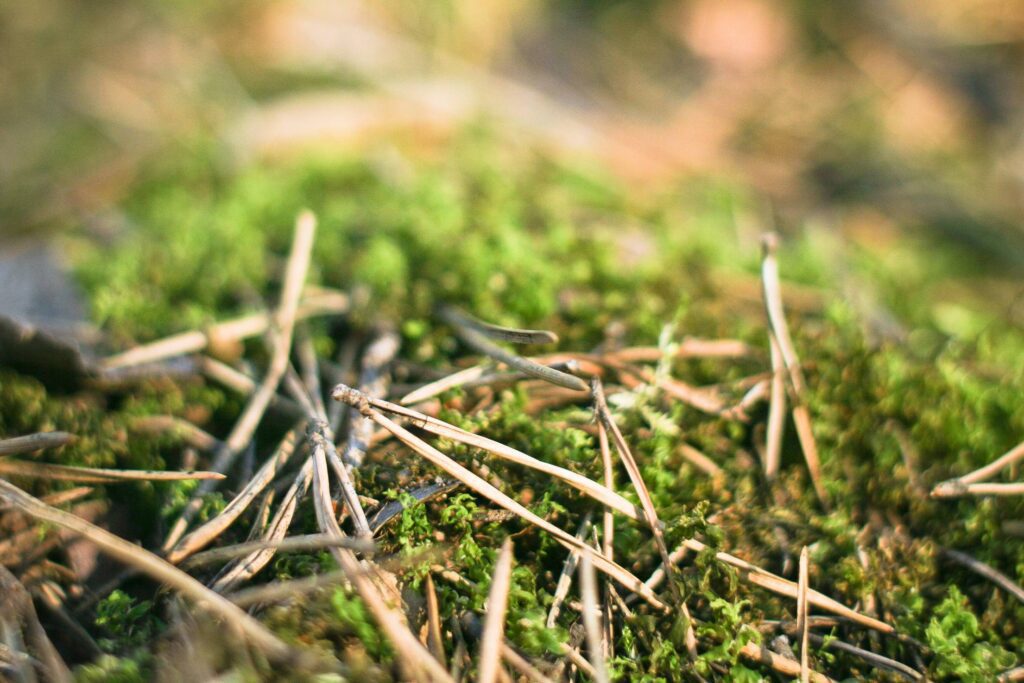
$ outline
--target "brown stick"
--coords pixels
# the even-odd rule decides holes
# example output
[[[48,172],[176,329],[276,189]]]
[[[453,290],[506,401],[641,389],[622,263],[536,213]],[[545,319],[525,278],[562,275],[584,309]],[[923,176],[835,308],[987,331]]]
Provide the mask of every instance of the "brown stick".
[[[0,455],[10,455],[63,446],[75,440],[75,435],[61,431],[43,432],[16,437],[0,440]]]

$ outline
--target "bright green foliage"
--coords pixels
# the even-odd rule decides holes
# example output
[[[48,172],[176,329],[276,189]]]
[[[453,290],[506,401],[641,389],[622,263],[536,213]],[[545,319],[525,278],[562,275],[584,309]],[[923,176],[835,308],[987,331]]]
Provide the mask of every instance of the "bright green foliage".
[[[1017,658],[1001,647],[985,642],[985,637],[980,628],[978,619],[957,587],[952,585],[948,595],[937,608],[925,632],[928,644],[935,654],[934,670],[937,675],[970,682],[990,681],[998,673],[1013,666]]]

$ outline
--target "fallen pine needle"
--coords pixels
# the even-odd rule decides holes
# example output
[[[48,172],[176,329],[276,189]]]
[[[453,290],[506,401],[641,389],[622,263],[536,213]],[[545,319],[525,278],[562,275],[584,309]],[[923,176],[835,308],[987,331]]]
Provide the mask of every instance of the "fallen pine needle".
[[[501,659],[500,655],[501,645],[504,639],[504,625],[511,580],[513,553],[511,538],[505,538],[493,571],[491,584],[486,605],[486,617],[484,623],[479,653],[479,664],[478,683],[493,683],[497,680]]]

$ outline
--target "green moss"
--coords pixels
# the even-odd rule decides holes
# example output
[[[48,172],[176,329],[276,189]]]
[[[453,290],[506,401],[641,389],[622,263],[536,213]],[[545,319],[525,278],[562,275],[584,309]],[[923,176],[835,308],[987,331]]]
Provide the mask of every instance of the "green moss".
[[[404,360],[444,367],[467,352],[432,314],[437,302],[452,302],[496,323],[547,327],[559,333],[563,349],[588,350],[605,341],[612,324],[622,329],[624,342],[660,346],[667,354],[659,369],[694,384],[727,384],[766,370],[767,354],[743,360],[668,360],[673,343],[683,336],[734,337],[767,351],[763,309],[757,298],[758,247],[734,221],[752,202],[743,188],[709,179],[642,201],[598,171],[568,166],[534,153],[511,153],[496,135],[472,129],[439,161],[415,161],[396,153],[358,158],[309,158],[232,170],[220,166],[215,149],[197,144],[147,170],[123,206],[137,230],[114,245],[88,249],[76,263],[96,317],[118,348],[267,305],[275,300],[297,210],[312,207],[320,221],[310,281],[361,294],[347,325],[356,331],[381,320],[397,323]],[[876,598],[880,612],[927,647],[842,628],[841,639],[909,662],[919,655],[937,680],[991,675],[1024,650],[1024,610],[973,574],[943,564],[939,548],[960,548],[1018,579],[1024,577],[1024,548],[1008,539],[1002,522],[1024,516],[1024,499],[934,501],[922,495],[932,484],[983,465],[1021,439],[1024,335],[972,298],[950,298],[941,286],[949,272],[968,279],[956,249],[905,239],[882,255],[850,247],[842,282],[836,271],[834,242],[813,232],[787,240],[778,260],[785,280],[809,288],[788,316],[809,382],[808,400],[834,510],[825,515],[813,497],[792,423],[786,429],[782,473],[771,486],[762,479],[756,457],[767,409],[756,408],[749,423],[722,420],[648,391],[612,398],[616,419],[628,437],[672,544],[698,534],[710,545],[780,573],[803,545],[812,547],[812,586],[848,605]],[[494,518],[488,501],[462,492],[408,509],[378,537],[382,555],[396,555],[403,587],[419,592],[428,562],[452,565],[468,583],[436,579],[443,624],[483,610],[500,541],[512,534],[517,552],[507,629],[511,641],[535,657],[548,657],[576,619],[564,609],[555,630],[542,626],[566,555],[563,546],[516,519]],[[67,429],[83,437],[55,455],[64,463],[159,468],[173,463],[175,440],[132,434],[131,419],[150,414],[188,415],[217,434],[226,433],[241,402],[197,381],[146,384],[111,397],[95,392],[53,397],[34,381],[9,374],[0,376],[0,431]],[[677,577],[705,644],[699,667],[708,678],[742,680],[760,674],[737,654],[762,619],[792,619],[793,603],[753,587],[715,559],[713,549],[685,561]],[[461,391],[443,396],[441,418],[597,480],[603,470],[595,439],[580,427],[590,415],[576,407],[534,413],[522,388],[500,391],[491,410],[466,416]],[[381,681],[391,675],[392,655],[358,597],[339,589],[323,600],[300,601],[261,612],[262,619],[287,638],[335,653],[358,671]],[[664,680],[689,667],[679,619],[640,607],[617,626],[615,673],[636,680]],[[487,464],[492,479],[535,512],[568,531],[599,508],[574,489],[467,447],[439,439],[437,445],[464,464]],[[387,447],[357,474],[360,493],[385,501],[433,479],[436,470],[403,450]],[[642,578],[659,563],[650,535],[642,526],[616,519],[615,556]],[[133,486],[131,506],[152,523],[173,516],[195,485]],[[903,332],[880,342],[869,318],[845,296],[850,282],[868,283],[881,309]],[[275,578],[304,576],[334,566],[327,554],[282,555],[264,575]],[[815,651],[818,664],[832,675],[880,679],[883,675],[841,651]],[[701,474],[679,454],[682,443],[697,447],[724,469],[720,482]],[[314,514],[303,505],[291,531],[314,532]],[[336,351],[325,327],[313,325],[318,351]],[[619,468],[619,491],[634,499]],[[213,495],[205,514],[224,502]]]

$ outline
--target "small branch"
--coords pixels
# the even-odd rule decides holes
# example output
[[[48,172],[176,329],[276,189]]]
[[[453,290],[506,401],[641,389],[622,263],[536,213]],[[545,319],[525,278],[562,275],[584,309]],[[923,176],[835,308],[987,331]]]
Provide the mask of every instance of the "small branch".
[[[990,581],[1005,591],[1020,602],[1024,602],[1024,589],[1008,576],[986,564],[964,553],[954,550],[945,548],[940,550],[940,555],[945,558],[967,568]]]
[[[591,663],[595,672],[593,679],[596,683],[608,683],[608,676],[603,655],[600,620],[600,609],[597,596],[597,581],[592,562],[588,556],[583,556],[579,567],[581,596],[583,604],[583,620],[586,633],[587,645]]]
[[[770,333],[774,338],[788,374],[795,401],[792,413],[805,459],[816,494],[823,506],[828,507],[829,499],[822,483],[819,454],[811,426],[810,415],[806,407],[806,383],[797,353],[788,329],[783,308],[777,261],[775,256],[778,238],[773,232],[763,236],[762,282],[764,299],[770,326]]]
[[[75,435],[67,432],[59,431],[43,432],[0,440],[0,455],[10,455],[36,451],[41,449],[56,448],[68,444],[75,440]]]
[[[195,480],[220,480],[226,478],[217,472],[199,471],[187,472],[152,470],[121,470],[70,466],[5,459],[0,459],[0,474],[55,480],[91,483],[114,483],[122,481],[172,481]]]
[[[105,359],[100,363],[104,369],[109,370],[151,363],[168,358],[201,352],[210,345],[219,346],[264,334],[271,326],[271,317],[268,313],[262,312],[215,324],[204,330],[195,330],[181,333],[143,345]],[[295,318],[301,320],[323,315],[336,315],[349,311],[349,300],[347,294],[329,290],[307,288],[307,294],[296,307]]]
[[[809,665],[809,653],[808,634],[809,630],[807,593],[809,585],[808,578],[808,549],[805,545],[801,551],[799,562],[798,579],[797,610],[798,630],[800,634],[800,677],[801,683],[809,683],[810,670]]]
[[[272,549],[278,552],[300,552],[337,547],[347,548],[357,552],[368,553],[373,552],[375,546],[371,540],[356,538],[337,538],[324,534],[310,534],[285,538],[279,541],[268,541],[260,540],[221,547],[192,555],[183,565],[183,568],[191,569],[213,563],[221,562],[243,556],[257,550]]]

